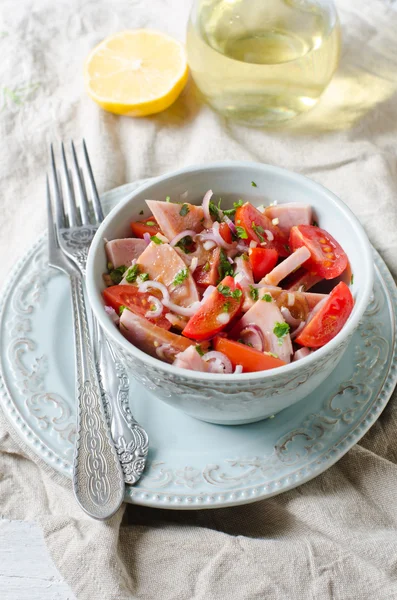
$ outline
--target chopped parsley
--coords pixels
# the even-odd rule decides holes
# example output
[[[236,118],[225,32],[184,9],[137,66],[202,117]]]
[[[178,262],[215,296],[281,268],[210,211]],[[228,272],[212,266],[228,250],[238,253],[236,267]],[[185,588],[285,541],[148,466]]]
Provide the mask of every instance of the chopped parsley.
[[[111,262],[107,262],[107,266],[108,272],[109,272],[113,270],[113,264]]]
[[[250,291],[249,293],[251,298],[255,301],[257,301],[258,300],[259,292],[257,288],[256,288],[252,285],[250,285]]]
[[[280,346],[283,344],[285,336],[289,333],[290,329],[290,327],[288,323],[284,322],[280,323],[281,322],[276,322],[274,327],[273,332],[276,336],[278,339],[278,343]]]
[[[149,274],[147,273],[142,273],[138,276],[137,281],[139,281],[141,283],[147,281],[149,278]]]
[[[220,251],[220,260],[218,268],[218,272],[220,280],[224,279],[227,275],[233,276],[234,272],[233,271],[233,265],[229,263],[225,252],[223,248]]]
[[[135,264],[135,265],[129,268],[125,276],[125,278],[128,283],[131,283],[135,282],[139,274],[140,270],[139,265]]]
[[[269,351],[270,352],[266,352],[266,354],[273,357],[274,358],[278,358],[278,355],[274,353]]]
[[[247,254],[242,254],[241,257],[244,261],[249,261],[249,258]]]
[[[190,209],[188,204],[184,203],[181,208],[180,213],[179,211],[180,216],[184,216],[183,217],[187,215]]]
[[[238,201],[233,203],[233,207],[234,208],[230,209],[223,210],[224,215],[230,217],[235,215],[236,211],[237,208],[243,205],[243,201],[244,200],[240,199]]]
[[[286,251],[286,252],[290,253],[291,252],[290,248],[288,244],[286,244],[285,243],[284,248]]]
[[[253,187],[257,187],[257,184],[253,181],[251,181],[251,186]]]
[[[314,221],[313,221],[312,225],[315,227],[319,227],[319,226],[318,222]]]
[[[156,223],[154,221],[148,220],[146,223],[147,226],[156,226]]]
[[[176,247],[178,247],[186,254],[191,253],[191,249],[190,249],[193,243],[193,240],[191,236],[184,236],[176,245]]]
[[[222,312],[228,313],[230,309],[231,304],[229,300],[228,302],[224,303],[223,307],[222,308]]]
[[[233,291],[232,291],[230,287],[222,284],[219,284],[217,288],[220,293],[225,297],[231,297],[235,299],[239,299],[242,295],[242,291],[238,288]]]
[[[209,272],[210,268],[210,263],[208,262],[206,262],[203,268],[203,269],[205,272]]]
[[[354,274],[352,274],[351,277],[350,284],[353,285],[354,281]]]
[[[127,310],[129,309],[124,305],[121,305],[119,308],[119,315],[121,316],[124,311],[124,310],[128,309]]]
[[[155,235],[154,235],[150,237],[151,241],[153,241],[155,244],[159,245],[163,243],[162,240]]]
[[[242,239],[248,239],[248,235],[246,231],[243,227],[239,226],[237,226],[236,229],[238,237]]]
[[[240,339],[236,340],[240,343],[247,346],[252,347],[253,347],[253,344],[249,342],[244,341],[241,337]]]
[[[216,221],[221,222],[222,222],[222,216],[220,211],[220,207],[218,204],[218,208],[213,202],[210,201],[209,206],[209,210],[210,214]]]
[[[265,241],[263,234],[264,234],[264,229],[262,226],[258,225],[257,226],[253,220],[252,222],[252,228],[260,240],[261,243]]]
[[[200,357],[204,356],[204,351],[202,349],[200,345],[196,345],[195,348]]]
[[[265,293],[262,298],[263,301],[268,302],[272,302],[272,297],[270,293]]]
[[[171,201],[170,196],[166,196],[166,202],[170,202]]]
[[[122,265],[117,268],[112,270],[109,274],[111,279],[114,284],[118,285],[121,281],[127,268],[126,266]]]
[[[173,281],[173,285],[178,286],[176,285],[181,285],[188,277],[189,276],[189,272],[188,268],[184,268],[178,272]]]
[[[144,214],[144,210],[141,210],[139,213],[139,215],[143,215]]]

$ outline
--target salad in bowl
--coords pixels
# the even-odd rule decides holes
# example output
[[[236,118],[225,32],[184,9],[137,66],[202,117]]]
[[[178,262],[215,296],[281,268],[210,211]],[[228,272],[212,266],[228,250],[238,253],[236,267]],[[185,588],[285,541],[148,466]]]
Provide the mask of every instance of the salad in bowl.
[[[105,288],[102,292],[106,310],[123,336],[138,348],[151,356],[184,369],[221,374],[246,373],[269,370],[303,359],[328,343],[342,330],[352,311],[354,302],[349,286],[352,277],[347,255],[337,240],[318,223],[310,205],[305,203],[279,203],[275,200],[257,207],[240,197],[229,209],[222,208],[222,201],[209,190],[205,194],[200,205],[191,204],[183,199],[146,200],[147,212],[140,220],[129,222],[131,237],[106,240],[107,269],[104,275]]]

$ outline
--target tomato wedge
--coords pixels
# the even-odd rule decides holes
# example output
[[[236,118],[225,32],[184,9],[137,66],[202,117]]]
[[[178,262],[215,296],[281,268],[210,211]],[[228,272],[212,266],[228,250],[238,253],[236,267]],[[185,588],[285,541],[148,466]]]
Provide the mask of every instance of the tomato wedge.
[[[148,233],[152,236],[160,232],[160,228],[155,218],[154,217],[150,217],[143,221],[130,222],[130,227],[134,236],[138,238],[143,238],[144,233]]]
[[[219,230],[220,234],[225,242],[228,243],[232,243],[233,239],[232,238],[232,234],[231,230],[227,224],[228,223],[222,222],[220,225]]]
[[[241,287],[236,284],[232,276],[226,276],[218,286],[208,297],[204,302],[195,315],[190,318],[182,333],[187,337],[198,341],[207,340],[219,333],[229,325],[240,310],[243,299],[243,295]]]
[[[203,287],[207,287],[211,285],[216,285],[219,279],[220,252],[220,248],[218,247],[211,251],[210,259],[203,265],[198,266],[193,273],[193,277],[197,285]]]
[[[295,341],[297,343],[303,346],[314,348],[323,346],[336,336],[339,331],[343,328],[354,306],[354,300],[349,288],[344,282],[340,282],[331,292],[328,298],[318,311],[303,329]]]
[[[106,288],[103,292],[103,297],[106,305],[112,307],[119,314],[120,306],[125,306],[138,315],[144,317],[147,311],[150,310],[152,303],[149,299],[149,296],[156,296],[155,290],[143,293],[139,292],[137,287],[132,285],[116,285]],[[168,311],[164,308],[163,313],[160,317],[147,319],[151,322],[155,324],[163,329],[168,330],[171,328],[171,323],[164,317],[164,313]]]
[[[242,227],[245,231],[250,241],[255,241],[259,243],[266,243],[266,248],[276,250],[280,257],[286,257],[290,254],[288,234],[277,226],[273,224],[271,220],[249,203],[246,203],[242,206],[237,208],[235,216],[235,223],[236,227]],[[270,241],[266,232],[270,232],[272,238]]]
[[[312,255],[303,265],[307,270],[317,275],[326,279],[332,279],[338,277],[346,268],[348,264],[348,260],[344,251],[337,241],[326,231],[316,226],[306,225],[300,225],[291,227],[289,242],[292,252],[302,246],[306,246]]]
[[[259,281],[273,269],[277,263],[278,259],[278,254],[275,250],[271,249],[256,247],[249,250],[249,261],[252,269],[253,275],[255,282]]]
[[[267,370],[285,365],[286,363],[280,359],[267,354],[236,341],[230,340],[224,337],[216,337],[213,342],[214,349],[226,355],[229,359],[234,367],[240,364],[243,368],[243,372],[254,372]]]

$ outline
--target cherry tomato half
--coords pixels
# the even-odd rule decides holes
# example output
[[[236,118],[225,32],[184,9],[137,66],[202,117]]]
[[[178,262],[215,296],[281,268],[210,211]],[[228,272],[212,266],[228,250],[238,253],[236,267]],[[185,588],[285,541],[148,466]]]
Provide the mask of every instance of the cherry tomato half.
[[[292,251],[296,251],[299,247],[306,246],[312,255],[304,264],[304,268],[320,277],[327,279],[332,279],[338,277],[346,268],[348,264],[348,260],[344,251],[337,241],[327,232],[319,227],[308,225],[300,225],[291,227],[289,242]]]
[[[235,224],[237,228],[242,227],[248,236],[248,241],[255,241],[259,243],[266,243],[266,248],[276,250],[280,257],[286,257],[290,254],[288,234],[280,229],[277,225],[273,225],[271,220],[249,203],[245,203],[242,207],[237,208],[235,216]],[[272,238],[270,241],[266,232],[270,232]]]
[[[156,296],[156,291],[146,292],[145,293],[139,292],[137,287],[133,285],[116,285],[106,288],[103,292],[103,297],[106,305],[112,307],[119,314],[120,306],[125,306],[133,312],[143,317],[150,308],[153,303],[149,300],[149,296]],[[171,323],[163,316],[165,312],[170,312],[164,308],[163,313],[160,317],[147,319],[151,322],[164,329],[169,330],[171,327]]]
[[[130,222],[130,227],[134,236],[138,238],[143,238],[144,233],[149,233],[150,237],[151,236],[155,235],[160,232],[160,228],[155,218],[151,217],[143,221]]]
[[[278,253],[274,250],[260,247],[256,247],[249,250],[249,261],[252,269],[253,275],[255,282],[259,282],[264,276],[271,272],[277,263],[278,259]]]

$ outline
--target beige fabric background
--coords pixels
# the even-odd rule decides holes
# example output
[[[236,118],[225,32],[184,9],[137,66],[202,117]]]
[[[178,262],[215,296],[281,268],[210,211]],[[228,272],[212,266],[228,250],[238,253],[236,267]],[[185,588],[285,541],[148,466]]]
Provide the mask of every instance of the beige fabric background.
[[[92,46],[108,34],[126,28],[157,27],[183,40],[189,4],[183,0],[17,0],[0,0],[0,278],[4,280],[13,263],[45,228],[43,175],[48,165],[48,145],[52,140],[86,137],[91,153],[99,189],[103,191],[134,179],[156,175],[187,164],[224,159],[245,159],[281,165],[319,180],[346,201],[361,219],[371,239],[397,276],[397,4],[389,0],[339,0],[338,6],[345,33],[341,67],[318,108],[287,132],[263,132],[229,124],[199,103],[190,85],[172,108],[159,116],[141,120],[121,118],[102,112],[85,96],[81,74],[82,61]],[[186,513],[127,506],[108,523],[93,522],[75,506],[69,483],[27,455],[4,419],[0,425],[0,510],[3,517],[36,520],[41,526],[53,560],[79,599],[217,600],[228,599],[304,600],[311,599],[364,600],[397,598],[397,405],[394,397],[376,425],[337,465],[310,483],[278,497],[245,507]]]

